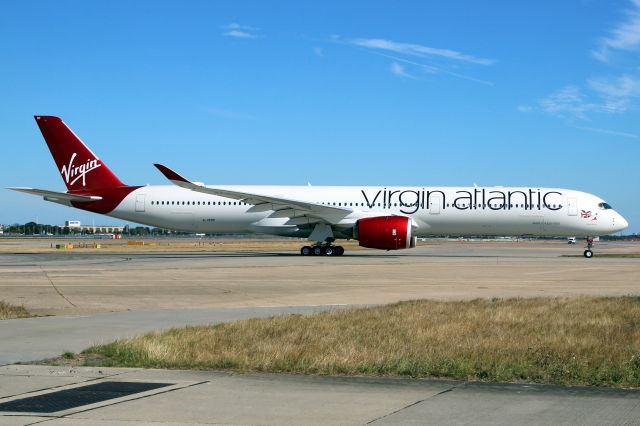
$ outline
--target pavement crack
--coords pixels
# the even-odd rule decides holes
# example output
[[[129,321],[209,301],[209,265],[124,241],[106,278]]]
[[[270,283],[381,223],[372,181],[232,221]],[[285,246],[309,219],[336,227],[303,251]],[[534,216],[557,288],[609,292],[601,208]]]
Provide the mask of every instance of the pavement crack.
[[[366,424],[372,424],[378,421],[396,414],[402,411],[419,404],[427,400],[452,391],[456,389],[459,385],[454,385],[450,387],[439,392],[435,394],[422,399],[411,403],[394,411],[378,417],[367,422]]]
[[[53,421],[59,419],[59,417],[52,416],[52,417],[43,418],[43,419],[30,423],[25,424],[25,426],[30,426],[38,424],[43,424],[41,423]]]
[[[60,297],[61,297],[73,307],[78,307],[72,302],[58,289],[42,266],[39,267],[43,274],[47,279],[53,288]]]

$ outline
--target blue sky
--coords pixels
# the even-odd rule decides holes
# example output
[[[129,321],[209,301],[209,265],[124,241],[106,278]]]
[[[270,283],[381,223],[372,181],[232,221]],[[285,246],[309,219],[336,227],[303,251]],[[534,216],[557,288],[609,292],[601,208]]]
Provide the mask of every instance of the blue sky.
[[[640,118],[640,0],[492,1],[362,1],[274,2],[148,1],[124,2],[50,1],[6,2],[0,15],[0,120],[2,155],[0,187],[21,186],[64,190],[63,184],[32,117],[36,114],[60,115],[126,184],[165,184],[164,178],[151,166],[155,161],[167,164],[192,179],[210,184],[418,185],[477,185],[551,186],[584,190],[605,198],[632,223],[628,232],[640,232]],[[32,196],[0,190],[0,223],[26,222],[60,223],[68,219],[107,224],[120,222],[49,203]]]

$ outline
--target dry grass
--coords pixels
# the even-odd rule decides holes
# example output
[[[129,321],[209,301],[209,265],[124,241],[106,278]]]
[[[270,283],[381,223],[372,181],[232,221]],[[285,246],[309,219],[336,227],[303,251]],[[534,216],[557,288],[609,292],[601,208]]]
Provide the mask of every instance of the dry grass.
[[[0,320],[31,317],[31,314],[22,306],[18,306],[12,305],[3,301],[0,301]]]
[[[337,311],[310,316],[293,315],[241,321],[215,326],[180,328],[90,348],[84,353],[103,356],[105,365],[172,368],[217,369],[324,374],[405,375],[415,377],[443,377],[474,380],[523,381],[579,385],[640,386],[640,299],[631,297],[615,298],[580,297],[576,298],[554,298],[479,300],[457,302],[415,301],[365,309]]]

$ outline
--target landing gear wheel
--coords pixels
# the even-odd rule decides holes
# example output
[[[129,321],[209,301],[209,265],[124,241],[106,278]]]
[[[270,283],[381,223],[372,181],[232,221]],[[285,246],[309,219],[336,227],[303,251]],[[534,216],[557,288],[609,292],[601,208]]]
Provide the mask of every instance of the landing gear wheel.
[[[301,255],[304,256],[309,256],[312,254],[312,250],[310,246],[303,246],[300,251]]]
[[[314,248],[313,246],[312,252],[314,256],[321,256],[325,254],[325,251],[323,247],[319,246],[315,246]]]
[[[336,248],[337,247],[329,246],[324,249],[325,253],[325,255],[330,256],[332,256],[337,255]]]
[[[340,256],[342,256],[344,253],[344,248],[341,246],[336,246],[335,248],[334,246],[335,254],[335,255]]]
[[[594,238],[589,236],[587,237],[586,238],[586,249],[583,254],[585,258],[591,258],[593,257],[592,246],[593,248]]]

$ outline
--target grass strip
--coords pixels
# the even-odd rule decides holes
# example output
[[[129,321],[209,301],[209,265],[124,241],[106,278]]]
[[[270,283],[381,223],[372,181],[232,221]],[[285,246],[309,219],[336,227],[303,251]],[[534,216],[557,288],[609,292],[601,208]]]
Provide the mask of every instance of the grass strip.
[[[194,369],[229,369],[240,371],[280,372],[309,374],[390,375],[417,377],[438,377],[468,380],[499,381],[519,381],[573,385],[640,387],[640,297],[580,297],[575,298],[482,299],[452,302],[421,300],[363,309],[340,310],[310,316],[290,315],[240,321],[213,326],[179,328],[92,347],[83,352],[84,356],[101,357],[100,365],[113,366]]]
[[[17,306],[7,303],[3,301],[0,301],[0,320],[23,318],[31,317],[32,315],[22,306]]]

